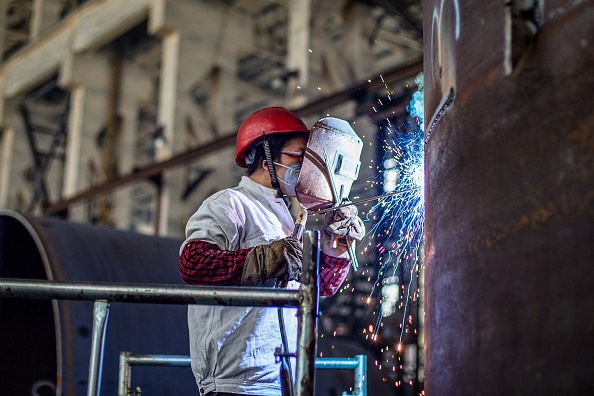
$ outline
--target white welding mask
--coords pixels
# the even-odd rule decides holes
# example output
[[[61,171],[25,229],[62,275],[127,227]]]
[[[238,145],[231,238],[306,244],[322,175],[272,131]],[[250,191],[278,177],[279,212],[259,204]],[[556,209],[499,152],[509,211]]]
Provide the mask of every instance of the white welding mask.
[[[315,210],[327,208],[348,197],[353,183],[358,177],[360,166],[360,158],[363,146],[362,141],[347,121],[332,117],[326,117],[315,123],[311,130],[301,170],[295,189],[297,199],[304,207],[310,210]]]

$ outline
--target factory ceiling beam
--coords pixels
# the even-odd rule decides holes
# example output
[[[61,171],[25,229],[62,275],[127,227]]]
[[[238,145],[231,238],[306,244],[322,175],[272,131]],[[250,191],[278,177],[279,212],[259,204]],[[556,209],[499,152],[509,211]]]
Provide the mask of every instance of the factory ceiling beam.
[[[11,98],[44,80],[48,76],[52,75],[58,70],[62,73],[67,72],[64,60],[73,55],[82,53],[91,48],[98,48],[114,39],[118,34],[127,30],[149,15],[149,19],[154,18],[158,21],[158,7],[151,7],[155,0],[138,0],[134,1],[114,0],[107,1],[88,2],[78,10],[67,16],[62,23],[51,29],[40,38],[29,43],[0,65],[0,80],[4,83],[0,92],[1,98]]]
[[[166,169],[185,164],[203,155],[210,154],[214,151],[225,148],[235,143],[236,132],[218,138],[211,142],[192,148],[163,161],[139,168],[128,174],[90,188],[70,198],[49,204],[43,208],[46,215],[51,215],[66,211],[70,205],[92,198],[98,195],[115,189],[131,182],[143,180],[149,180],[160,174]],[[328,108],[353,99],[360,98],[365,93],[380,89],[414,76],[423,70],[423,61],[420,59],[377,76],[368,81],[360,83],[350,88],[312,102],[292,111],[301,117],[322,112],[327,112]]]

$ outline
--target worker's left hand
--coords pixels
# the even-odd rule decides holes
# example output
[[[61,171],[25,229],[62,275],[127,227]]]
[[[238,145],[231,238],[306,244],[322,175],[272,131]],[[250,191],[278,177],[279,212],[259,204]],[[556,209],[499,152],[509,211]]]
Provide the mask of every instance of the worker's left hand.
[[[323,237],[322,244],[322,249],[325,253],[335,257],[341,257],[346,256],[349,243],[353,243],[353,240],[362,240],[365,234],[365,228],[363,222],[358,216],[358,211],[355,205],[348,205],[327,213],[322,226]]]
[[[365,228],[362,220],[358,216],[358,211],[356,206],[352,205],[341,207],[333,211],[326,213],[324,222],[322,228],[323,230],[334,237],[340,238],[347,237],[361,241],[365,233]]]
[[[303,252],[302,244],[295,237],[287,237],[287,238],[276,240],[268,244],[258,245],[252,248],[246,257],[242,273],[241,286],[253,286],[264,285],[269,280],[274,278],[278,281],[284,281],[299,280],[301,272]]]

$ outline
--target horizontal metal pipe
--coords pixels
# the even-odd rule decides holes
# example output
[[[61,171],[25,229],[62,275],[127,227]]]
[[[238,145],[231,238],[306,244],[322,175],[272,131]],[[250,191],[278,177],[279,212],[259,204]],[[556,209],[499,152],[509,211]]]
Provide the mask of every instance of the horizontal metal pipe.
[[[126,357],[126,363],[132,366],[190,366],[191,362],[190,357],[186,355],[163,355],[141,354],[132,354]],[[326,358],[315,358],[315,369],[347,369],[354,370],[360,365],[359,359],[347,358],[340,358],[330,357]]]
[[[166,366],[189,367],[192,363],[189,355],[170,355],[148,354],[132,354],[128,352],[120,352],[119,395],[124,395],[128,392],[131,373],[131,366]],[[354,357],[329,357],[323,358],[319,357],[314,359],[315,369],[319,370],[334,369],[347,369],[354,370],[354,380],[355,384],[352,395],[355,396],[367,396],[367,359],[366,355],[357,355]]]
[[[131,365],[140,366],[187,366],[189,367],[191,363],[190,356],[184,355],[163,355],[141,354],[135,354],[133,355],[129,355],[126,359],[127,364]]]
[[[315,369],[348,369],[352,370],[356,369],[359,365],[359,360],[350,358],[340,358],[330,357],[326,358],[315,358]]]
[[[0,298],[17,298],[79,300],[89,301],[104,300],[115,302],[149,303],[162,304],[189,304],[212,305],[245,306],[295,307],[299,305],[299,291],[264,288],[230,287],[202,287],[175,285],[136,284],[108,284],[84,282],[62,282],[38,280],[12,279],[0,278]]]

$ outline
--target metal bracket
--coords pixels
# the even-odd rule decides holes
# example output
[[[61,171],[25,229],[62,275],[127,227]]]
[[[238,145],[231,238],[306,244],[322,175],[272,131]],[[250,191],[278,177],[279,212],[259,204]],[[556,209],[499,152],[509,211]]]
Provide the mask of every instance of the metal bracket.
[[[505,75],[511,75],[513,71],[517,68],[523,56],[527,52],[534,42],[540,27],[543,23],[544,7],[544,0],[511,0],[506,3],[505,32],[504,63],[504,69]]]
[[[279,347],[277,347],[274,354],[276,363],[279,363],[281,360],[281,358],[290,357],[294,358],[297,356],[296,353],[289,352],[285,352]]]

